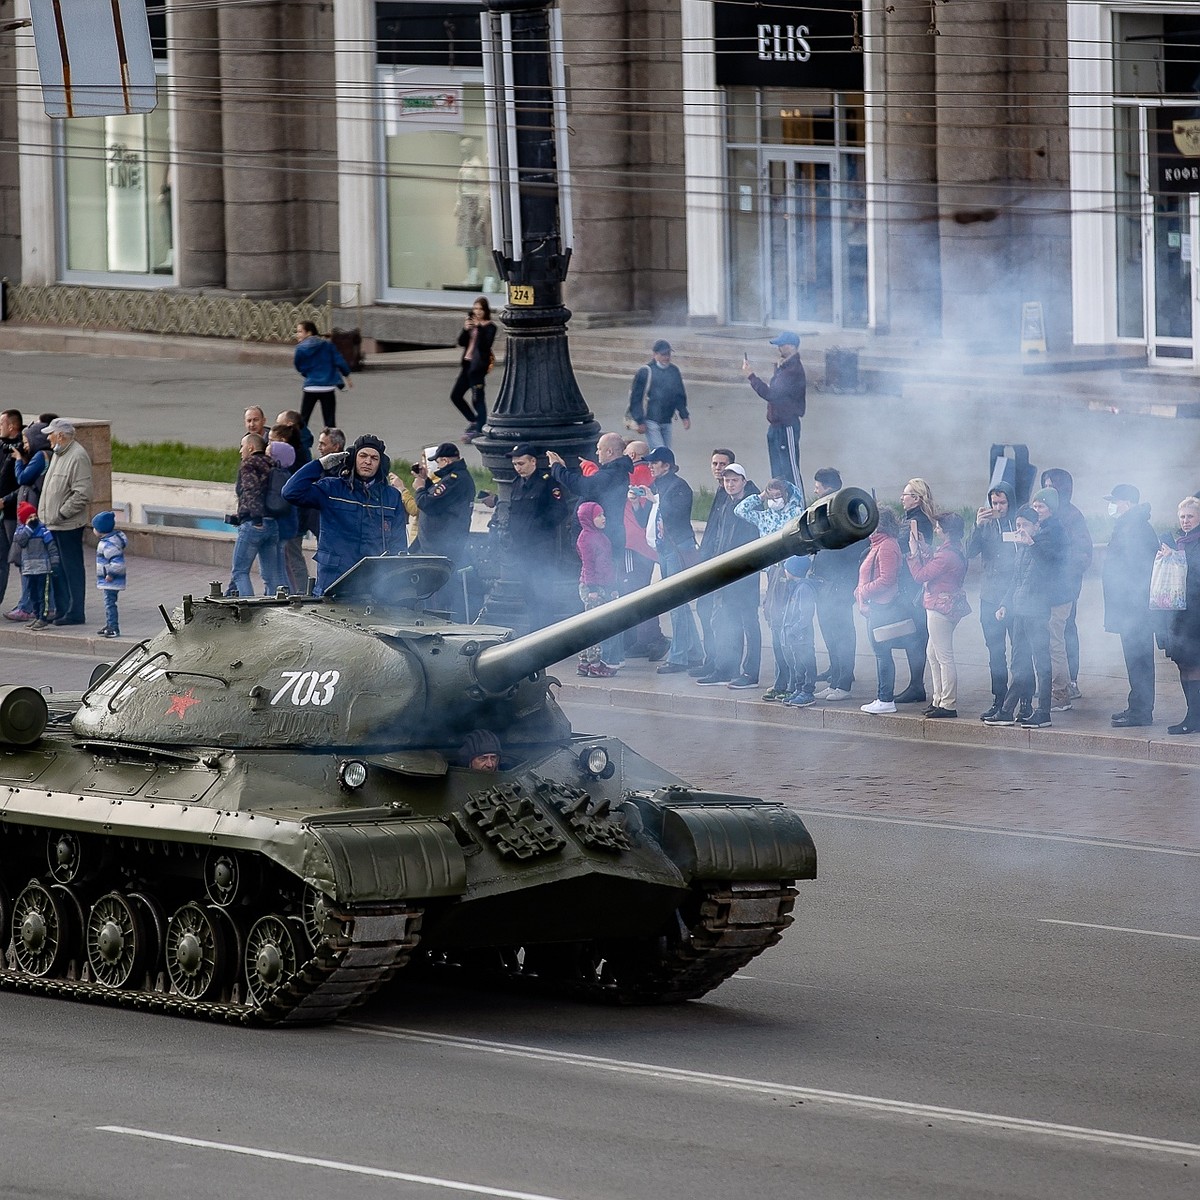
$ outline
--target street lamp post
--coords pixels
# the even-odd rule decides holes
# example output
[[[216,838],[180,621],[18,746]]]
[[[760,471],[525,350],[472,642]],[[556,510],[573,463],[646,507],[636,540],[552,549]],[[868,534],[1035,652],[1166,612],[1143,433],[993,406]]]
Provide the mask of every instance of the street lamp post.
[[[489,591],[485,609],[488,620],[513,619],[521,610],[519,582],[509,578],[512,556],[506,552],[509,491],[515,477],[508,456],[515,443],[530,442],[572,460],[592,450],[600,430],[581,392],[570,363],[566,326],[571,314],[563,303],[563,286],[571,254],[571,210],[560,11],[548,0],[484,0],[482,34],[494,259],[507,287],[507,304],[499,317],[507,332],[504,376],[482,436],[473,442],[498,483],[499,498],[491,532],[491,558],[499,574]]]

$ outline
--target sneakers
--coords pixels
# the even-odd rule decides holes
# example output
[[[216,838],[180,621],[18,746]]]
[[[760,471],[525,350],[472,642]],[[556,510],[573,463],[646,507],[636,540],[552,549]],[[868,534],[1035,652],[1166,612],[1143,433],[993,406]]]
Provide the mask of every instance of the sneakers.
[[[725,685],[730,682],[730,677],[719,675],[712,673],[708,673],[695,678],[695,683],[702,686],[708,686]]]
[[[815,703],[815,697],[812,692],[800,691],[795,691],[783,702],[789,706],[798,707],[803,707],[811,705]]]
[[[1015,714],[1017,721],[1022,721],[1028,719],[1033,713],[1032,703],[1027,701],[1019,704]]]
[[[825,691],[823,695],[818,693],[817,698],[829,702],[842,701],[851,698],[851,693],[848,689],[834,688],[830,688]]]
[[[1060,704],[1052,704],[1050,711],[1053,712],[1064,712],[1071,711],[1073,706],[1069,699],[1065,702]]]
[[[986,724],[996,726],[1014,726],[1018,719],[1014,713],[1004,711],[1000,709],[990,716],[986,714],[981,718]]]
[[[783,690],[772,688],[762,694],[761,700],[769,702],[782,701],[787,700],[789,693]]]
[[[5,618],[11,621],[20,622],[27,622],[35,619],[35,614],[26,611],[18,607],[4,614]]]
[[[731,689],[740,690],[755,688],[758,686],[758,680],[745,675],[739,675],[727,683],[727,687]]]
[[[588,675],[593,678],[611,678],[617,675],[617,669],[601,661],[589,664]]]
[[[889,714],[893,714],[897,712],[896,703],[891,701],[883,701],[878,699],[868,704],[860,706],[860,711],[873,715]]]
[[[112,639],[120,636],[119,630],[106,626],[105,627],[97,631],[97,636],[108,639]]]
[[[1082,694],[1078,686],[1077,681],[1072,679],[1069,683],[1068,688],[1069,697],[1073,700],[1076,699],[1083,699]]]
[[[33,631],[41,631],[51,626],[52,622],[44,618],[37,618],[29,625],[29,629]]]
[[[996,701],[988,710],[981,714],[979,719],[984,722],[989,722],[1002,712],[1002,702]]]
[[[577,673],[579,676],[586,677],[590,676],[591,672],[590,668],[591,664],[584,662],[580,662],[577,667]],[[104,630],[100,632],[103,634]]]
[[[1020,721],[1020,726],[1024,728],[1042,728],[1051,726],[1052,722],[1050,716],[1046,713],[1039,711]]]

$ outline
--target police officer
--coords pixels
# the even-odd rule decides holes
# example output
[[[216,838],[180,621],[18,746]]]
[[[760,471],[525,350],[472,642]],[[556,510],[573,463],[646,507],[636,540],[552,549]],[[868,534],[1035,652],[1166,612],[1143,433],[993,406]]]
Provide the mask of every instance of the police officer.
[[[414,468],[413,489],[418,510],[421,553],[445,556],[452,561],[457,572],[468,566],[467,546],[474,496],[474,482],[455,442],[443,442],[436,448],[433,459],[434,474],[420,462]],[[457,573],[431,600],[433,607],[449,610],[458,621],[468,620],[461,577]]]
[[[565,489],[554,480],[549,470],[538,467],[538,448],[528,443],[520,443],[509,453],[516,476],[510,495],[508,531],[514,578],[523,584],[531,628],[540,628],[551,619],[553,608],[551,597],[557,575],[556,566],[559,532],[571,513]]]

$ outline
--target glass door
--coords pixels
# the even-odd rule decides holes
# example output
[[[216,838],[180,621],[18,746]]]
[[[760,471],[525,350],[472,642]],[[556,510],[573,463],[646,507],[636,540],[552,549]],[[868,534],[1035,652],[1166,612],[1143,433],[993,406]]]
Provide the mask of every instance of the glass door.
[[[784,155],[773,154],[765,159],[765,259],[768,270],[767,321],[773,323],[841,324],[840,272],[835,269],[836,217],[834,198],[836,155],[810,151]]]
[[[1197,212],[1197,196],[1193,194],[1160,194],[1150,195],[1150,215],[1147,223],[1148,243],[1146,256],[1150,275],[1148,290],[1149,302],[1148,323],[1152,332],[1150,353],[1153,360],[1195,361],[1196,306],[1195,259]]]

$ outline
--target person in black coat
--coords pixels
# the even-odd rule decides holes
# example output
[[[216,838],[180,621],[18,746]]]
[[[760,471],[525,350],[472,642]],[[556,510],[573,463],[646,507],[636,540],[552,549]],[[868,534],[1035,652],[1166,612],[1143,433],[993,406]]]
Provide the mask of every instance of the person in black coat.
[[[1167,637],[1167,655],[1176,663],[1187,706],[1186,714],[1180,722],[1167,727],[1167,733],[1176,735],[1200,732],[1200,499],[1190,495],[1180,502],[1178,509],[1179,532],[1174,539],[1174,547],[1184,552],[1187,560],[1186,595],[1186,609],[1171,613]]]
[[[1148,600],[1151,575],[1160,542],[1150,523],[1150,505],[1140,503],[1140,491],[1132,485],[1119,483],[1106,498],[1110,513],[1115,519],[1102,570],[1105,630],[1120,636],[1130,689],[1126,708],[1112,717],[1112,726],[1119,728],[1151,725],[1154,703],[1154,634]]]
[[[492,351],[497,329],[491,318],[490,305],[485,296],[476,299],[456,342],[463,350],[460,371],[452,390],[450,400],[469,423],[463,438],[469,442],[482,433],[487,416],[485,397],[485,380],[493,360]],[[469,390],[473,401],[469,406],[465,399]]]
[[[453,563],[456,573],[431,599],[431,606],[451,612],[456,620],[464,622],[468,619],[461,578],[457,573],[467,565],[467,547],[475,490],[473,480],[456,444],[447,441],[437,447],[434,454],[435,473],[431,476],[428,468],[419,463],[414,467],[413,490],[419,514],[420,553],[447,557]]]

